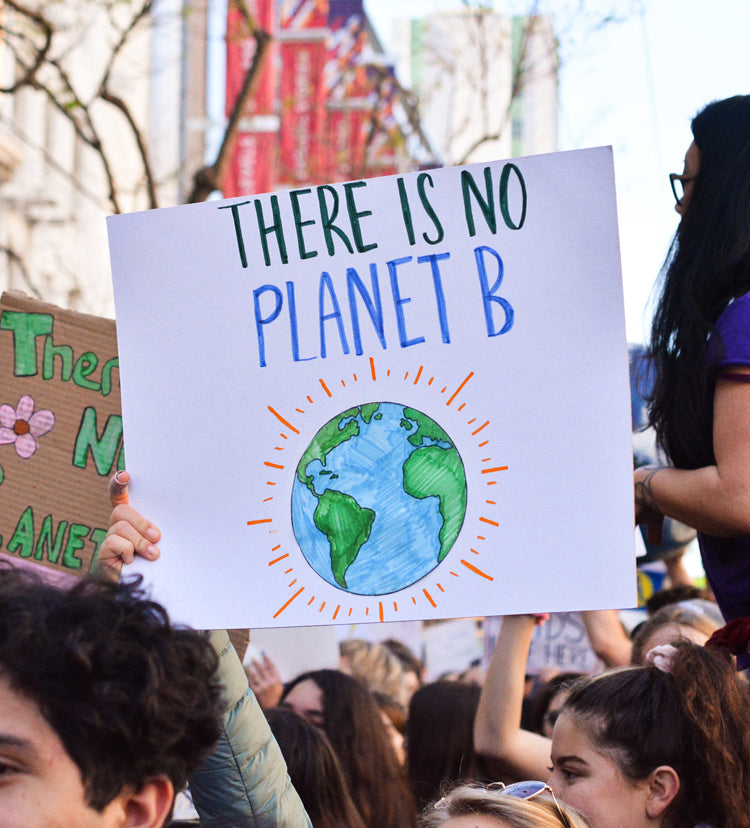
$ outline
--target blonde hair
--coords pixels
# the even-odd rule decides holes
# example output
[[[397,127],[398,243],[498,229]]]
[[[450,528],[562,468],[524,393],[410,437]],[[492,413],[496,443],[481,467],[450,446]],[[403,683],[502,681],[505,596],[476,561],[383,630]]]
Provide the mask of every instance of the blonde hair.
[[[403,705],[408,704],[409,692],[405,671],[399,659],[384,645],[357,639],[348,639],[340,642],[339,648],[342,661],[341,669],[354,677],[371,692],[378,692],[388,696]]]
[[[417,824],[419,828],[439,828],[452,818],[463,816],[480,816],[494,817],[513,828],[588,828],[588,824],[578,812],[565,805],[543,795],[528,799],[521,799],[507,795],[503,795],[501,790],[474,784],[466,784],[455,788],[435,803],[427,807],[422,813]]]

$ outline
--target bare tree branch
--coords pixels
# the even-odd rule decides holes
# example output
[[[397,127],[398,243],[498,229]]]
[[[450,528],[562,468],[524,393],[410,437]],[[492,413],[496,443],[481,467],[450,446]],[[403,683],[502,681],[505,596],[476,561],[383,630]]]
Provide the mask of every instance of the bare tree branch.
[[[0,245],[0,253],[4,253],[8,260],[17,267],[27,288],[31,291],[36,298],[42,299],[42,295],[33,283],[29,273],[22,258],[13,248],[4,245]]]
[[[258,26],[253,19],[244,0],[235,0],[251,35],[255,39],[256,49],[252,62],[247,71],[239,94],[230,113],[217,156],[213,164],[205,166],[198,170],[193,177],[193,187],[187,199],[187,204],[205,201],[212,192],[218,189],[233,150],[240,121],[249,102],[257,87],[272,39],[272,35]]]

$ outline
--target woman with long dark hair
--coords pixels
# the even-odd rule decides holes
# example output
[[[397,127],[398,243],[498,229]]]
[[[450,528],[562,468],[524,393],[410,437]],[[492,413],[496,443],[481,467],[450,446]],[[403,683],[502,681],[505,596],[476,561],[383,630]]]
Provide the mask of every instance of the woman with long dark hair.
[[[377,706],[371,694],[356,679],[337,670],[324,669],[305,673],[297,677],[285,687],[280,706],[292,709],[311,723],[324,731],[339,760],[350,794],[367,828],[401,828],[412,825],[417,812],[403,770],[399,763]]]
[[[655,384],[650,401],[650,420],[671,466],[637,468],[635,475],[636,521],[648,526],[650,540],[657,542],[664,515],[696,527],[706,573],[725,619],[730,620],[750,614],[750,96],[738,96],[708,104],[692,121],[693,140],[688,149],[683,173],[670,175],[681,219],[662,276],[660,298],[654,315],[649,353],[655,367]]]

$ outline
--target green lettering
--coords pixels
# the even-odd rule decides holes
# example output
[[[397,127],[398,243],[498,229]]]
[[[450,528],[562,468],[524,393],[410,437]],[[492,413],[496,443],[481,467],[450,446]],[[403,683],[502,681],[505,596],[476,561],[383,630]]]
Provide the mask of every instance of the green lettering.
[[[425,182],[429,183],[430,187],[434,188],[433,179],[427,172],[423,172],[417,177],[417,182],[419,197],[423,207],[428,216],[432,221],[437,232],[436,238],[432,239],[428,237],[427,233],[422,234],[424,240],[429,244],[435,244],[440,243],[443,239],[445,234],[441,223],[434,209],[428,199],[425,188]]]
[[[402,214],[405,227],[410,245],[414,245],[416,241],[414,232],[412,215],[403,178],[399,177],[397,180],[397,184],[401,206]]]
[[[35,314],[11,311],[3,311],[0,317],[0,329],[13,331],[14,342],[14,376],[34,376],[38,373],[37,360],[36,337],[53,333],[54,319],[51,314]]]
[[[497,227],[494,200],[492,196],[492,184],[491,167],[484,167],[484,174],[486,194],[486,200],[482,195],[469,170],[461,170],[461,186],[467,225],[470,236],[476,236],[476,231],[473,213],[470,201],[470,193],[474,196],[492,233],[496,233]]]
[[[306,251],[302,229],[306,226],[315,225],[315,219],[303,221],[301,215],[301,211],[299,203],[299,196],[312,193],[310,187],[309,188],[290,191],[290,195],[300,257],[303,260],[315,257],[319,254],[315,250]]]
[[[353,192],[355,188],[366,187],[367,181],[356,181],[354,182],[348,182],[344,184],[345,195],[348,212],[356,247],[360,253],[369,251],[377,247],[377,243],[372,243],[368,245],[363,243],[360,221],[361,218],[372,215],[372,211],[368,210],[360,211],[357,210]]]
[[[111,393],[112,387],[112,382],[111,373],[115,368],[119,369],[119,358],[115,357],[107,361],[103,366],[101,380],[101,392],[103,396],[107,396]]]
[[[91,452],[98,474],[102,476],[111,475],[118,452],[121,447],[123,431],[121,416],[113,414],[108,417],[103,433],[100,438],[97,426],[97,411],[92,407],[88,407],[84,410],[74,448],[72,464],[79,468],[86,468],[88,452]]]
[[[83,547],[85,539],[91,531],[91,527],[79,524],[71,524],[68,535],[68,541],[64,549],[62,564],[66,567],[72,569],[80,569],[82,566],[82,561],[75,553]]]
[[[46,336],[44,345],[43,368],[43,380],[51,380],[54,376],[54,359],[56,356],[60,357],[61,363],[61,379],[66,382],[70,380],[73,372],[73,362],[74,356],[72,347],[67,345],[55,346],[51,336]]]
[[[339,205],[339,197],[337,192],[331,185],[321,185],[316,188],[321,216],[321,222],[327,249],[329,255],[333,256],[335,252],[333,240],[332,231],[335,232],[344,243],[349,253],[353,253],[354,249],[349,239],[344,231],[334,223],[338,215]],[[326,192],[328,192],[333,196],[333,201],[331,207],[331,212],[326,201]]]
[[[52,515],[46,515],[43,520],[39,536],[37,540],[34,555],[35,560],[42,560],[45,556],[52,563],[57,563],[60,553],[68,524],[68,521],[61,521],[53,538]]]
[[[277,195],[271,195],[270,199],[273,216],[273,223],[265,226],[262,204],[260,200],[255,200],[255,206],[258,225],[264,256],[265,265],[270,266],[271,262],[267,236],[271,234],[275,234],[282,264],[287,264],[288,260],[287,249],[283,232],[283,228]]]
[[[519,168],[515,165],[511,163],[506,163],[503,168],[500,183],[500,207],[504,222],[508,228],[516,230],[521,229],[525,221],[527,205],[527,193],[524,179]],[[515,172],[520,185],[522,198],[522,204],[521,215],[517,225],[514,223],[510,215],[508,204],[508,185],[511,172]]]
[[[231,205],[226,205],[218,207],[218,209],[230,209],[232,214],[238,250],[242,267],[247,269],[248,265],[241,225],[239,217],[239,206],[246,205],[252,203],[251,201],[244,201]]]
[[[107,531],[98,527],[92,531],[90,540],[94,543],[95,547],[90,566],[90,571],[95,571],[98,561],[99,554],[102,543],[107,536]]]
[[[76,362],[73,374],[73,381],[77,386],[91,390],[100,391],[100,383],[86,378],[95,371],[98,364],[98,358],[93,352],[87,352],[80,356]]]
[[[32,507],[28,506],[21,516],[15,529],[12,537],[8,544],[8,551],[12,553],[18,552],[19,556],[23,558],[28,558],[32,556],[33,552],[34,530],[34,520]]]

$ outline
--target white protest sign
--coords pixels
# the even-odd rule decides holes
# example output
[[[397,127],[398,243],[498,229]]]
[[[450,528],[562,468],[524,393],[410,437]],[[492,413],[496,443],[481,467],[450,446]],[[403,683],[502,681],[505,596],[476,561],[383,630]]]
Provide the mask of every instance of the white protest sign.
[[[133,504],[163,529],[162,559],[141,569],[176,617],[200,627],[281,626],[404,620],[627,606],[635,603],[629,385],[611,148],[600,148],[323,186],[112,217],[108,221],[115,292],[126,448]]]

